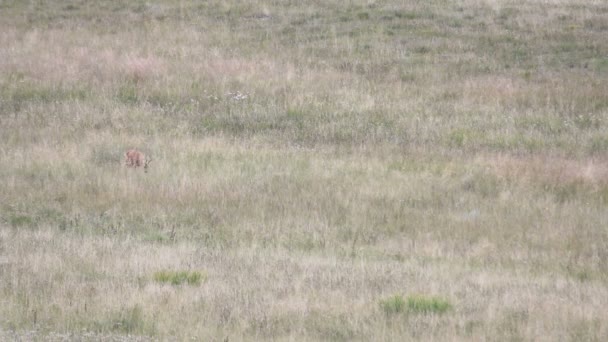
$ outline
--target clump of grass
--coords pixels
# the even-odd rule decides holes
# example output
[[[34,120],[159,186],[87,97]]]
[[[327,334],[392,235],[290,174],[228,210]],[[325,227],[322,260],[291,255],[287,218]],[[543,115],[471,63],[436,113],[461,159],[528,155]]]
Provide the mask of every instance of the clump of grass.
[[[118,331],[122,331],[128,333],[132,333],[143,332],[145,324],[143,312],[141,306],[135,305],[134,307],[124,310],[117,314],[117,316],[112,322],[112,329]]]
[[[32,225],[34,222],[32,218],[28,216],[24,215],[12,215],[10,216],[9,217],[9,223],[13,228]]]
[[[186,283],[192,286],[197,286],[201,284],[206,278],[206,274],[196,271],[174,271],[164,270],[154,273],[153,277],[155,281],[162,283],[169,283],[172,285],[180,285]]]
[[[122,150],[118,149],[113,146],[105,145],[99,145],[93,147],[91,152],[90,159],[92,162],[98,166],[105,165],[115,165],[120,163],[123,159]]]
[[[406,307],[406,303],[401,295],[394,295],[394,296],[384,299],[380,301],[380,305],[383,311],[388,315],[398,314],[404,311]]]
[[[452,306],[448,300],[440,297],[429,297],[421,295],[410,295],[407,300],[407,307],[410,312],[429,314],[441,314],[449,310]]]

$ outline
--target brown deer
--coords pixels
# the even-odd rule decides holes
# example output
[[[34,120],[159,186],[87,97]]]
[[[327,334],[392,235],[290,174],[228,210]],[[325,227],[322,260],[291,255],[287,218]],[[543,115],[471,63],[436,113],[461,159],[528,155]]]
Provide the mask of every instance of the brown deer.
[[[125,166],[135,168],[142,167],[146,173],[149,165],[152,160],[152,158],[139,151],[136,149],[129,149],[125,154]]]

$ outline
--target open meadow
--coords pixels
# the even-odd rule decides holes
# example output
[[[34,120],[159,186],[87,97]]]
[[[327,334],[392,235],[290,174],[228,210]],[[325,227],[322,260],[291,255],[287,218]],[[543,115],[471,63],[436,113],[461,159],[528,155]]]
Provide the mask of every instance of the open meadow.
[[[600,0],[327,0],[39,1],[0,0],[0,340],[81,341],[227,341],[408,341],[608,341],[608,2]],[[124,166],[124,152],[135,147],[153,159],[146,170]]]

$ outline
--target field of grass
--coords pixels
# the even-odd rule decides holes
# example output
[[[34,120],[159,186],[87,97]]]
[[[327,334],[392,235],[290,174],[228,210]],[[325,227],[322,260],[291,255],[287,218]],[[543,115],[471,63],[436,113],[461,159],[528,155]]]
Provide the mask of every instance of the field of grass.
[[[335,341],[470,340],[608,340],[608,2],[595,0],[255,1],[220,0],[146,1],[30,1],[0,0],[0,340],[217,340],[330,340]],[[123,153],[136,147],[154,158],[148,171],[124,168]]]

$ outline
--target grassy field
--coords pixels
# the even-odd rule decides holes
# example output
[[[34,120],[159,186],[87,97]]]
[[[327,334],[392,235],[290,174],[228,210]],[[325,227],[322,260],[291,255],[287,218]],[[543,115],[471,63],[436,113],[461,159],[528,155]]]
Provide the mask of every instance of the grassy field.
[[[28,1],[0,0],[0,340],[94,340],[121,341],[172,340],[237,341],[270,340],[394,341],[409,340],[489,340],[608,341],[608,2],[595,0],[255,1]],[[128,148],[138,148],[153,158],[149,171],[124,168],[123,154]]]

